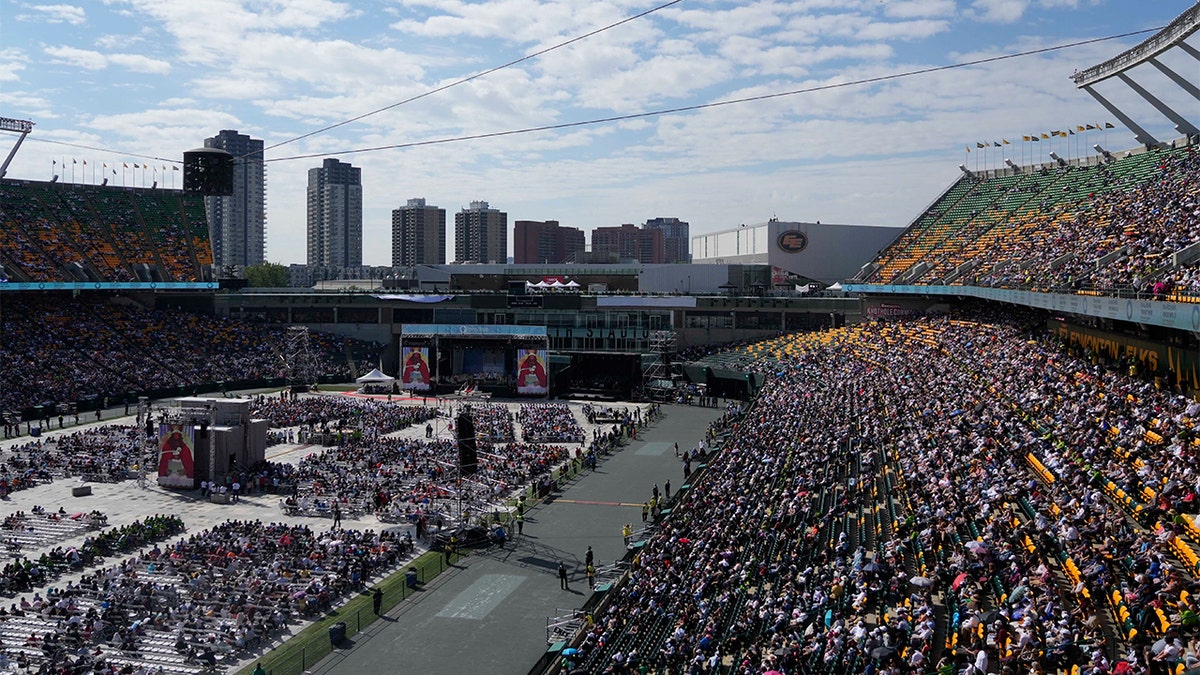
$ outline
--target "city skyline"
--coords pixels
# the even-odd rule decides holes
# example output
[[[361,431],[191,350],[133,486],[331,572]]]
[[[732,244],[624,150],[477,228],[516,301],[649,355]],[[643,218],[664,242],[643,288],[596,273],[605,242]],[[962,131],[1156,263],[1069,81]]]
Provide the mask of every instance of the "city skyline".
[[[960,163],[972,170],[1046,160],[1053,144],[1059,155],[1080,156],[1097,143],[1117,151],[1137,144],[1121,125],[1050,143],[1021,142],[1021,136],[1116,120],[1069,80],[1071,73],[1108,59],[1147,37],[1144,33],[1040,54],[1043,48],[1160,27],[1194,3],[1170,0],[1150,5],[1109,0],[833,0],[681,2],[508,67],[485,72],[656,7],[640,0],[588,4],[543,0],[348,2],[301,0],[262,4],[232,0],[164,3],[147,0],[45,4],[0,0],[0,16],[9,28],[0,56],[0,114],[37,123],[9,169],[9,178],[91,181],[98,165],[150,164],[133,181],[149,186],[158,170],[224,128],[266,141],[267,190],[265,260],[287,264],[305,260],[306,172],[330,157],[362,168],[364,264],[390,263],[391,212],[415,194],[452,211],[486,199],[520,220],[554,220],[585,231],[667,215],[690,223],[692,235],[778,219],[904,227],[957,177]],[[1161,138],[1174,138],[1170,124],[1119,84],[1099,89]],[[1183,111],[1195,108],[1157,87],[1163,76],[1138,72],[1135,79]],[[440,143],[444,140],[570,124],[579,126]],[[783,93],[808,92],[704,109],[695,106]],[[181,184],[170,170],[158,175],[161,185]],[[677,114],[628,117],[672,108],[691,108]],[[347,151],[409,144],[372,153]],[[1026,56],[982,62],[1026,51]]]

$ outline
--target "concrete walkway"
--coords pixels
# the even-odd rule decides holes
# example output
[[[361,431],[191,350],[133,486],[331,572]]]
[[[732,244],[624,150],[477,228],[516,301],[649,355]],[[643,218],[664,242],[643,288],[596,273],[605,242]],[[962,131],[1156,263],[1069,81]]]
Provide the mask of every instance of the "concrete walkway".
[[[709,425],[724,409],[664,406],[664,415],[616,453],[603,458],[596,472],[583,472],[552,501],[535,505],[527,516],[523,535],[503,549],[476,552],[455,562],[455,569],[442,573],[421,595],[398,604],[383,621],[375,622],[354,637],[353,645],[335,652],[308,671],[320,675],[396,672],[445,673],[526,673],[546,651],[546,618],[568,613],[584,605],[589,593],[583,570],[586,547],[593,547],[597,567],[617,561],[625,552],[621,531],[626,522],[641,530],[641,502],[649,500],[655,482],[662,492],[669,479],[674,493],[683,481],[682,464],[674,457],[673,444],[677,441],[682,451],[695,446]],[[556,570],[562,561],[570,571],[569,590],[561,590]]]

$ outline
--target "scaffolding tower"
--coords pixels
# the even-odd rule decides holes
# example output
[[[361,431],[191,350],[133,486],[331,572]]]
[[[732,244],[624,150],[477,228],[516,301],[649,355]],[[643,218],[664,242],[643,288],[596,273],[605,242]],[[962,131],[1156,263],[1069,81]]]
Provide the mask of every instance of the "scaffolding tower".
[[[649,336],[650,351],[656,359],[643,371],[643,391],[647,399],[658,401],[672,401],[678,384],[678,375],[675,369],[677,346],[677,336],[673,330],[655,330]]]
[[[291,326],[287,328],[282,342],[277,351],[288,384],[292,386],[308,386],[316,383],[319,369],[317,358],[312,349],[308,326]]]

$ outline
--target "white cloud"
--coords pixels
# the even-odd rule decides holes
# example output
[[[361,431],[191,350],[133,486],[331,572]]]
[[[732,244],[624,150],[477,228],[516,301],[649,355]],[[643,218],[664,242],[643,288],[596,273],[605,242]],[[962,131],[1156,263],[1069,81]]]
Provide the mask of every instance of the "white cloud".
[[[137,54],[125,54],[119,53],[108,56],[109,60],[112,64],[124,67],[134,72],[152,74],[166,74],[170,72],[171,66],[168,62],[151,58]]]
[[[89,70],[99,70],[104,68],[108,65],[107,58],[101,53],[90,50],[85,50],[63,45],[64,46],[48,46],[44,48],[44,53],[49,56],[57,62]]]
[[[65,23],[73,25],[83,25],[87,20],[85,10],[81,7],[65,4],[43,5],[28,5],[23,5],[23,9],[33,13],[24,13],[16,15],[16,20],[30,22],[41,22],[53,24]]]
[[[92,50],[85,50],[63,45],[44,47],[44,53],[53,58],[57,62],[89,70],[101,70],[106,68],[110,65],[116,65],[138,73],[155,74],[168,74],[171,69],[170,63],[136,54],[117,53],[108,55]]]
[[[956,11],[956,0],[890,0],[884,4],[884,12],[887,16],[904,19],[949,17],[954,15]]]
[[[862,28],[857,35],[861,40],[876,40],[880,41],[901,40],[915,40],[927,38],[950,30],[950,22],[943,20],[921,19],[917,20],[894,22],[873,22]]]
[[[1029,4],[1029,0],[975,0],[972,4],[975,18],[985,22],[1006,23],[1013,23],[1022,17]]]
[[[28,62],[28,58],[22,50],[11,48],[0,49],[0,82],[20,81],[20,71],[26,68]]]

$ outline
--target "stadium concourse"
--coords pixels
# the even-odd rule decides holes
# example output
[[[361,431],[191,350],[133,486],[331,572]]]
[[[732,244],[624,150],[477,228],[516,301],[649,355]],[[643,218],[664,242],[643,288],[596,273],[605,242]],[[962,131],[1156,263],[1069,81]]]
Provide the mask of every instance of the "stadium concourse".
[[[615,441],[612,432],[645,418],[642,406],[619,406],[603,425],[591,424],[581,404],[494,404],[470,406],[481,426],[495,431],[480,448],[480,472],[473,481],[459,481],[453,466],[457,456],[449,402],[441,405],[364,400],[333,394],[287,396],[272,392],[255,395],[254,414],[272,419],[272,444],[262,465],[237,468],[217,490],[228,503],[213,503],[201,489],[172,490],[136,480],[143,445],[130,417],[83,425],[0,443],[0,539],[8,558],[0,568],[0,591],[10,599],[0,603],[0,671],[190,673],[241,666],[383,576],[400,571],[429,545],[440,528],[507,508],[505,497],[552,474],[557,466]],[[549,443],[527,443],[514,440],[523,435],[555,438]],[[90,495],[74,497],[72,487],[91,487]]]

